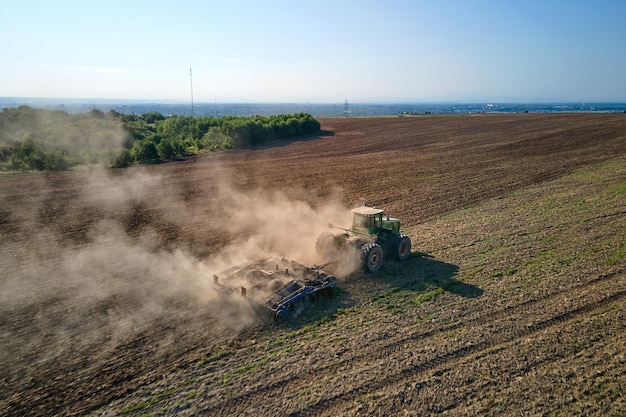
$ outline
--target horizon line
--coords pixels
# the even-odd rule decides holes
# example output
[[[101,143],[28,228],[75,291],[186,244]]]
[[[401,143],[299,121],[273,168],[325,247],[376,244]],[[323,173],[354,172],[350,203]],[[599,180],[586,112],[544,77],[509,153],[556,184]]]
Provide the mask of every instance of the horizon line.
[[[243,100],[209,101],[195,101],[195,105],[202,104],[297,104],[312,105],[316,104],[325,105],[338,104],[343,105],[347,102],[349,104],[455,104],[626,104],[626,98],[622,101],[616,100],[569,100],[547,99],[525,100],[514,99],[508,100],[452,100],[448,99],[444,100],[388,100],[383,99],[377,100],[342,100],[314,101],[310,100],[298,101],[289,100],[281,101]],[[155,99],[113,98],[81,97],[48,97],[26,96],[0,96],[0,100],[8,100],[15,101],[26,100],[49,101],[72,102],[79,102],[84,104],[87,102],[97,102],[107,104],[123,103],[125,102],[155,104],[187,104],[191,105],[188,100],[178,99]]]

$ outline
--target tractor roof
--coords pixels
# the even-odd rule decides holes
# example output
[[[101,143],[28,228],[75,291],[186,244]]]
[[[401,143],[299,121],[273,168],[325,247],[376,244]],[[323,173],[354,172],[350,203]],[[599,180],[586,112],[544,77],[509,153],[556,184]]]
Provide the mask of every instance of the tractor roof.
[[[352,209],[352,213],[356,214],[365,215],[367,216],[382,213],[384,212],[384,210],[365,206],[363,206]]]

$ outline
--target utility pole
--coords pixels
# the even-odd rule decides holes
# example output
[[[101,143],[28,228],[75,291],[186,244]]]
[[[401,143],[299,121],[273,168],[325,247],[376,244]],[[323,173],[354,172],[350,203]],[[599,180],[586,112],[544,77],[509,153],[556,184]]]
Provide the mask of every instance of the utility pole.
[[[193,95],[193,91],[192,72],[192,68],[190,68],[190,73],[189,71],[190,77],[191,96],[191,115],[193,118],[194,110]]]

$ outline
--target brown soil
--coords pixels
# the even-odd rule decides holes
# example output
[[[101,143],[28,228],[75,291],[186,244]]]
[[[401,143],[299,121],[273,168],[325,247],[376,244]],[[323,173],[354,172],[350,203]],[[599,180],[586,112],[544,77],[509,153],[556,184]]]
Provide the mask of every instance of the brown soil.
[[[407,415],[626,415],[626,182],[626,116],[615,114],[504,114],[494,115],[322,119],[322,134],[291,143],[278,143],[254,150],[221,152],[178,162],[120,170],[0,175],[0,265],[1,277],[0,329],[1,357],[0,413],[4,415]],[[312,305],[309,312],[280,325],[246,318],[237,306],[221,300],[197,300],[204,283],[188,282],[191,291],[164,291],[173,269],[183,275],[201,274],[203,262],[251,232],[244,227],[236,230],[223,226],[238,219],[221,197],[224,183],[237,192],[270,195],[277,193],[315,208],[339,202],[342,206],[375,205],[400,218],[413,241],[413,255],[403,263],[387,263],[376,277],[358,273],[340,282],[334,297]]]

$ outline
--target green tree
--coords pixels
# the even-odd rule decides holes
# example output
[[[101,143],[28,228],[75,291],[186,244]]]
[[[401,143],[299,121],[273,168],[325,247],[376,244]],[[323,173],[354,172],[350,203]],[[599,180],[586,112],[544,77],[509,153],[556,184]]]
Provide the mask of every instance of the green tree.
[[[151,124],[152,124],[159,120],[165,120],[165,116],[158,112],[147,112],[149,113],[144,113],[141,117],[146,123]]]
[[[147,139],[145,140],[136,142],[134,146],[136,146],[136,155],[140,161],[155,161],[159,159],[159,154],[157,150],[156,145],[151,140]]]
[[[69,169],[69,161],[67,157],[64,153],[57,149],[53,149],[46,154],[44,164],[46,170],[53,171],[63,171]]]
[[[112,164],[113,167],[126,167],[132,165],[134,162],[134,153],[129,149],[123,149],[120,153],[120,155],[116,158]]]
[[[233,148],[235,144],[232,137],[223,132],[221,128],[215,126],[210,128],[205,134],[200,142],[199,147],[201,149],[205,149],[211,151],[222,149],[226,149]]]
[[[185,140],[181,137],[176,138],[164,137],[159,143],[156,147],[160,158],[163,159],[169,159],[176,158],[180,156],[185,155],[185,149],[188,144]]]

